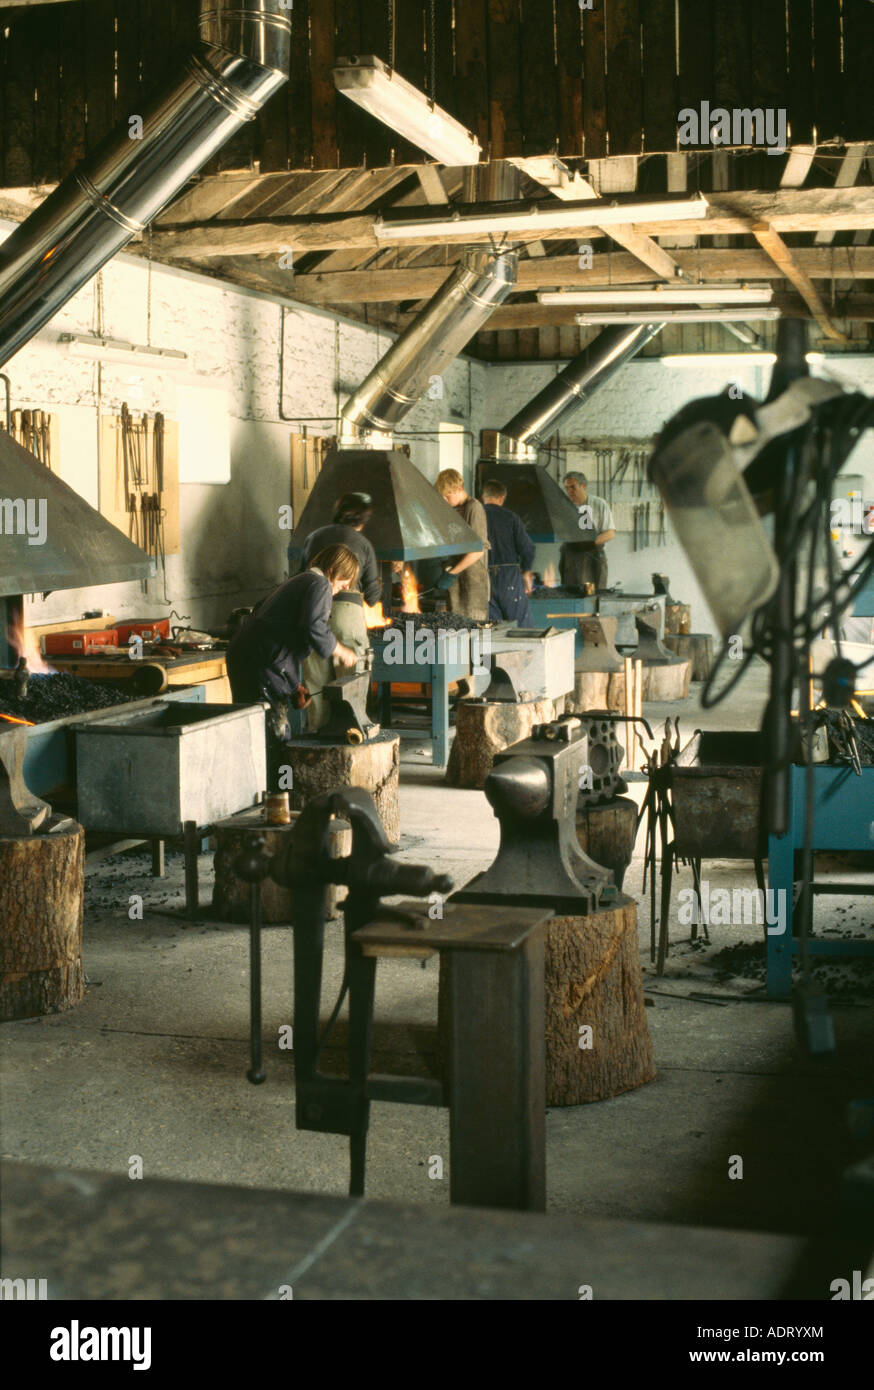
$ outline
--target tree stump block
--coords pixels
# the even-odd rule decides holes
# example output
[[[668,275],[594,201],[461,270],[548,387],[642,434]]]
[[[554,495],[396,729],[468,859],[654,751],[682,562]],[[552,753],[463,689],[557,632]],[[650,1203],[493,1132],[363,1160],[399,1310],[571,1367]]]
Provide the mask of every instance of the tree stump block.
[[[685,700],[690,694],[691,662],[687,660],[668,665],[643,665],[643,679],[642,700],[652,702],[667,702]]]
[[[577,835],[581,847],[595,863],[612,871],[617,888],[621,891],[625,873],[631,861],[637,832],[637,804],[630,798],[621,796],[600,805],[579,805],[576,814]]]
[[[61,1012],[78,1004],[85,994],[82,955],[84,893],[84,829],[73,821],[52,833],[0,838],[0,1020],[7,1021]]]
[[[714,663],[713,638],[710,634],[668,634],[663,640],[664,646],[678,656],[691,661],[691,681],[706,681],[712,672]]]
[[[265,807],[256,807],[220,821],[211,828],[217,842],[214,860],[214,883],[211,915],[222,922],[248,923],[250,914],[250,885],[238,877],[234,871],[234,862],[246,846],[247,839],[255,832],[265,839],[265,852],[272,857],[281,852],[300,813],[293,813],[291,825],[275,826],[267,824]],[[261,884],[261,903],[262,921],[266,924],[288,924],[294,921],[293,892],[277,883],[268,875]],[[338,859],[351,851],[351,829],[346,821],[338,819],[331,824],[331,856]],[[329,885],[327,899],[328,917],[338,916],[338,895],[342,890],[336,885]]]
[[[285,745],[286,760],[292,771],[292,785],[288,788],[292,810],[300,811],[312,799],[322,794],[352,786],[365,789],[372,795],[389,841],[395,845],[400,839],[399,783],[400,737],[384,731],[374,739],[358,745],[327,743],[314,738],[294,740]]]
[[[567,697],[569,708],[576,714],[582,714],[592,710],[604,710],[610,708],[608,700],[611,672],[575,671],[573,693]]]
[[[456,711],[456,735],[451,749],[445,780],[452,787],[482,789],[493,766],[495,756],[510,746],[530,737],[533,725],[554,720],[564,712],[567,697],[561,696],[554,700],[544,699],[530,702],[470,701],[459,702]]]
[[[546,954],[546,1105],[565,1106],[604,1100],[652,1081],[656,1074],[646,1012],[638,942],[636,904],[629,900],[615,908],[581,917],[556,918],[547,924]]]

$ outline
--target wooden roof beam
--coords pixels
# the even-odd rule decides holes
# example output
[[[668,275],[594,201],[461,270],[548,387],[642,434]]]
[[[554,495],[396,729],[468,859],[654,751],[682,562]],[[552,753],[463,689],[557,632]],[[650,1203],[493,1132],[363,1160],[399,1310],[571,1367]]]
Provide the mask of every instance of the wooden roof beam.
[[[597,191],[592,183],[577,172],[573,174],[560,160],[553,156],[513,159],[509,161],[562,200],[579,202],[597,199],[614,190],[606,185]],[[643,234],[635,227],[627,225],[596,229],[600,235],[608,236],[660,278],[670,282],[683,277],[683,273],[673,258],[650,237]],[[630,190],[626,187],[624,191],[633,191],[636,185],[636,160],[630,159],[623,162],[621,183],[631,183]],[[598,161],[599,166],[610,161]]]
[[[437,291],[449,269],[447,265],[425,267],[333,270],[322,265],[296,277],[295,297],[315,305],[360,302],[373,303],[425,298]],[[521,293],[547,289],[579,289],[642,284],[639,261],[627,254],[595,254],[591,270],[581,270],[577,255],[520,260],[515,290]],[[699,273],[702,283],[711,284],[784,279],[783,273],[762,249],[722,250],[678,251],[678,261],[690,274]],[[813,279],[874,280],[874,247],[837,249],[797,248],[793,254],[798,266]]]
[[[755,226],[766,226],[775,233],[870,229],[874,224],[874,187],[729,192],[709,195],[707,216],[678,222],[672,219],[634,226],[635,235],[650,237],[669,234],[679,224],[686,233],[707,236],[753,233]],[[376,238],[374,214],[349,213],[321,216],[233,221],[178,227],[166,225],[155,230],[152,249],[156,257],[207,259],[238,255],[274,254],[285,244],[299,253],[321,250],[381,249],[386,244]],[[586,222],[582,211],[580,226],[513,233],[513,240],[522,243],[532,240],[566,240],[599,234],[596,226]],[[487,244],[495,237],[493,231],[474,233],[461,227],[458,232],[439,239],[442,245]],[[393,245],[435,245],[434,237],[426,230],[418,230],[412,217],[408,229]],[[481,206],[457,207],[460,215],[482,213]]]
[[[487,321],[483,331],[515,330],[531,328],[576,326],[576,315],[583,312],[580,308],[535,304],[513,303],[499,307]],[[847,299],[841,307],[841,320],[854,319],[869,322],[874,321],[874,295],[857,295]],[[807,317],[805,301],[794,294],[781,294],[774,297],[773,305],[789,316]],[[844,336],[840,334],[842,341],[848,341]]]
[[[753,228],[753,232],[760,245],[799,293],[824,335],[832,340],[846,342],[846,337],[831,321],[825,306],[811,279],[800,267],[780,235],[768,223],[757,223]]]

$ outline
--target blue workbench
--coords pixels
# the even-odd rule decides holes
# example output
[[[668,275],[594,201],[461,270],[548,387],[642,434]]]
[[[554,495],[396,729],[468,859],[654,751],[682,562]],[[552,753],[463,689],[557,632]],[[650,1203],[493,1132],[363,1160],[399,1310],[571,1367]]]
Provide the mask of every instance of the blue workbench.
[[[433,753],[433,767],[447,767],[449,752],[449,688],[451,683],[472,675],[472,665],[469,655],[459,660],[453,648],[452,636],[458,637],[458,631],[438,631],[435,663],[387,663],[383,657],[381,645],[375,643],[372,679],[379,687],[380,722],[385,729],[391,724],[391,684],[428,684],[431,689],[431,738]]]
[[[824,851],[874,851],[874,767],[863,767],[860,777],[851,768],[819,765],[813,768],[815,795],[812,849]],[[791,994],[793,956],[800,954],[800,940],[793,935],[794,881],[794,854],[804,848],[807,767],[794,765],[790,770],[790,828],[785,836],[769,836],[768,865],[769,889],[785,892],[786,913],[785,930],[781,935],[767,935],[767,991],[769,996],[783,998]],[[811,935],[808,942],[809,956],[874,956],[874,942],[816,938]]]

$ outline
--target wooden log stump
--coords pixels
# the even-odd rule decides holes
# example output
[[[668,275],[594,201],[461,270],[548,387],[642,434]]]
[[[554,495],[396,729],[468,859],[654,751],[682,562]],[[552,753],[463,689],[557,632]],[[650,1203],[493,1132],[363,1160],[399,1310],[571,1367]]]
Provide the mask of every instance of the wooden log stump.
[[[234,863],[254,831],[265,838],[265,853],[272,856],[281,853],[300,813],[292,813],[292,824],[283,826],[270,826],[266,819],[266,808],[259,806],[227,818],[211,827],[217,843],[214,861],[214,881],[211,916],[218,920],[239,923],[248,923],[250,911],[250,885],[238,877],[234,871]],[[293,892],[277,883],[269,876],[262,881],[261,894],[262,921],[266,924],[294,922]],[[351,850],[351,829],[346,821],[338,819],[331,825],[331,855],[336,858],[346,856]],[[338,895],[347,891],[330,884],[327,897],[328,916],[332,918],[339,914]]]
[[[713,637],[709,634],[667,634],[663,640],[664,646],[675,654],[691,662],[691,681],[707,681],[713,669],[714,660]]]
[[[644,701],[657,702],[679,701],[688,698],[690,691],[691,661],[683,661],[668,665],[643,665],[643,688],[642,697]]]
[[[451,749],[445,780],[452,787],[482,789],[493,765],[495,756],[510,746],[529,737],[534,724],[549,722],[565,712],[566,696],[552,700],[547,699],[528,702],[459,702],[456,712],[456,735]]]
[[[654,1079],[656,1072],[646,1012],[638,942],[636,905],[628,900],[618,907],[586,916],[555,918],[548,924],[546,944],[546,1101],[548,1106],[566,1106],[602,1100],[636,1088]]]
[[[625,873],[631,861],[637,830],[637,805],[631,798],[619,796],[604,804],[578,806],[576,816],[577,835],[581,848],[599,865],[612,871],[617,888],[621,891]]]
[[[312,799],[324,793],[351,786],[366,789],[373,797],[390,843],[397,844],[400,838],[399,785],[400,737],[384,731],[374,739],[358,745],[327,743],[314,738],[294,740],[285,745],[286,759],[294,777],[289,792],[291,808],[299,811]]]
[[[84,829],[73,821],[52,833],[0,838],[0,1020],[7,1021],[61,1012],[79,1003],[85,994],[82,953],[84,893]]]
[[[611,672],[575,671],[574,692],[567,697],[569,709],[576,714],[582,714],[592,710],[608,710],[608,695],[611,677]]]

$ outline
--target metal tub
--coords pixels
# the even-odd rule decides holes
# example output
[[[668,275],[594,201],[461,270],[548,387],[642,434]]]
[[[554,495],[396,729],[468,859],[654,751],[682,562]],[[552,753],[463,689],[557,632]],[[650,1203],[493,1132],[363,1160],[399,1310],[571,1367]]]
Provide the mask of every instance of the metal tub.
[[[75,726],[79,820],[88,830],[123,832],[142,836],[167,837],[182,835],[186,821],[202,828],[255,804],[267,784],[264,705],[189,705],[158,703],[132,714],[126,711]]]
[[[762,830],[763,746],[761,734],[753,732],[702,733],[682,756],[688,760],[674,767],[672,774],[672,790],[678,853],[687,858],[729,858],[752,859],[767,857],[767,840]]]

